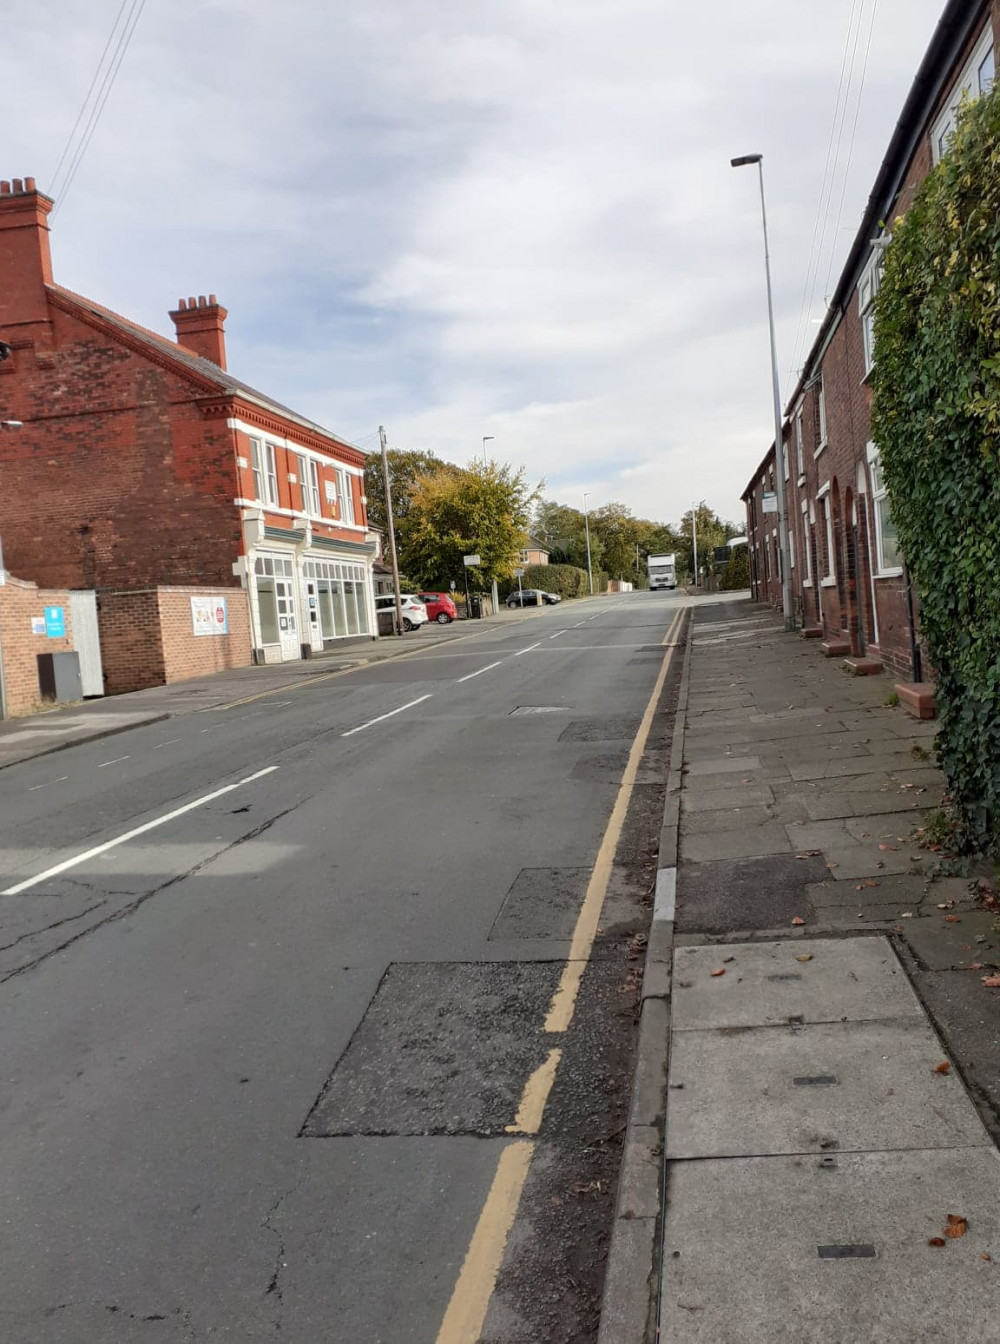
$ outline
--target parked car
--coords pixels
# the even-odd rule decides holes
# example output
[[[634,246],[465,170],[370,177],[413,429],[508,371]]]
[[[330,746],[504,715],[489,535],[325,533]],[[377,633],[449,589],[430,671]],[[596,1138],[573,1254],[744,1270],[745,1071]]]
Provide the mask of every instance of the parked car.
[[[404,631],[412,631],[428,621],[428,614],[426,606],[415,595],[401,594],[401,601]],[[376,596],[375,601],[376,611],[395,612],[395,597],[391,593]]]
[[[449,593],[441,592],[423,592],[418,594],[418,598],[426,606],[428,619],[444,625],[453,622],[457,617],[457,609],[454,601]]]
[[[554,593],[536,589],[524,589],[520,591],[514,591],[507,597],[506,604],[509,608],[524,607],[528,606],[553,605],[561,601],[561,595]]]

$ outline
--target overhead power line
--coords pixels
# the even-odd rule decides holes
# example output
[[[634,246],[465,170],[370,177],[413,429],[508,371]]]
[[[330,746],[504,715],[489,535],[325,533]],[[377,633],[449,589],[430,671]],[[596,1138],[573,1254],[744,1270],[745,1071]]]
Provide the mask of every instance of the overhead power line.
[[[122,0],[121,4],[90,84],[50,183],[50,191],[57,200],[56,210],[65,199],[95,132],[145,6],[147,0]]]

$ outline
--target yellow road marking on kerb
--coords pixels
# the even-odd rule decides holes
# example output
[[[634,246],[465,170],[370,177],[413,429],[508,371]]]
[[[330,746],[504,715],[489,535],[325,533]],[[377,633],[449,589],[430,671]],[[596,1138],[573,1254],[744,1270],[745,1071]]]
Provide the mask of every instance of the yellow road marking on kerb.
[[[535,1143],[523,1140],[504,1148],[435,1344],[478,1344],[505,1250],[531,1164]],[[667,651],[634,742],[616,802],[602,842],[572,940],[569,959],[551,1005],[544,1029],[548,1032],[565,1032],[572,1019],[579,985],[590,954],[606,892],[612,864],[643,751],[674,652],[672,641],[685,612],[679,610],[664,640]],[[508,1133],[523,1132],[537,1135],[562,1053],[557,1047],[526,1082],[514,1124],[506,1127]]]
[[[572,938],[568,959],[550,1006],[544,1030],[551,1033],[565,1033],[571,1024],[581,981],[591,952],[608,886],[616,850],[620,839],[639,766],[665,680],[674,655],[673,636],[683,615],[683,608],[675,617],[663,641],[667,651],[630,752],[614,807],[602,840]]]
[[[506,1133],[517,1134],[537,1134],[540,1128],[545,1106],[554,1080],[562,1052],[558,1047],[550,1051],[548,1057],[529,1078],[524,1087],[521,1100],[514,1123],[505,1127]]]
[[[436,1344],[475,1344],[479,1339],[509,1233],[515,1217],[534,1151],[533,1142],[520,1141],[510,1144],[501,1154],[495,1176],[466,1255],[459,1278],[437,1337]]]

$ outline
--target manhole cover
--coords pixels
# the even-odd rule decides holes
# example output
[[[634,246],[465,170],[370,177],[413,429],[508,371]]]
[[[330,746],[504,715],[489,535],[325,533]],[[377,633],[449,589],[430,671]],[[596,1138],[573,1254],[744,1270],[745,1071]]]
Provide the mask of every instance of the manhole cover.
[[[565,706],[520,706],[514,709],[509,716],[537,715],[544,714],[571,712],[571,707]]]

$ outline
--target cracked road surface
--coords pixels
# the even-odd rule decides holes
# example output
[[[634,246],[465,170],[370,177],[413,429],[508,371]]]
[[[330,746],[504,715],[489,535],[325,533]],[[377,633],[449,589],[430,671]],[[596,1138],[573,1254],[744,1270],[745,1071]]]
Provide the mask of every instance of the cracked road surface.
[[[666,774],[675,672],[663,642],[685,598],[638,594],[565,606],[459,646],[374,665],[340,679],[134,729],[109,748],[97,741],[0,771],[0,1039],[2,1051],[0,1339],[16,1344],[119,1344],[213,1340],[430,1344],[586,1341],[595,1338],[605,1238],[613,1206]],[[531,1153],[510,1236],[502,1239],[474,1333],[442,1333],[503,1154],[521,1145]],[[594,894],[596,864],[603,904],[569,984],[574,1011],[554,1029],[553,1000],[567,991],[567,960]]]

